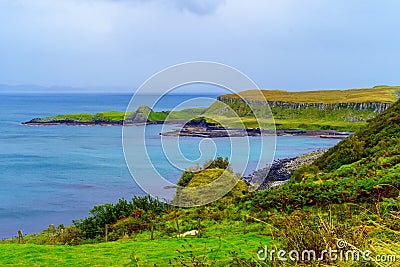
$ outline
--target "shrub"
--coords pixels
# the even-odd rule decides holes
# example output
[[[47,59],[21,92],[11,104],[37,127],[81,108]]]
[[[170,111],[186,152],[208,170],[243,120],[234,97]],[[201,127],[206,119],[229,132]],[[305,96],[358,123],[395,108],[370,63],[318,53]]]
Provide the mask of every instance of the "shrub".
[[[129,203],[126,199],[121,199],[115,204],[111,204],[107,203],[102,205],[98,205],[91,209],[90,212],[91,216],[87,217],[88,218],[73,221],[75,226],[83,232],[86,238],[95,239],[93,238],[105,236],[105,226],[114,224],[119,220],[130,217],[135,214],[136,210],[141,210],[142,212],[152,216],[159,215],[163,213],[171,207],[161,202],[157,199],[154,199],[149,196],[139,197],[141,196],[135,196]]]
[[[185,170],[182,174],[182,175],[177,184],[179,186],[180,186],[184,187],[188,185],[192,178],[193,178],[194,174],[193,172],[189,170]]]
[[[62,230],[55,238],[56,243],[58,243],[68,245],[79,245],[84,237],[84,235],[82,231],[78,228],[74,226],[68,226],[64,229],[62,229]]]

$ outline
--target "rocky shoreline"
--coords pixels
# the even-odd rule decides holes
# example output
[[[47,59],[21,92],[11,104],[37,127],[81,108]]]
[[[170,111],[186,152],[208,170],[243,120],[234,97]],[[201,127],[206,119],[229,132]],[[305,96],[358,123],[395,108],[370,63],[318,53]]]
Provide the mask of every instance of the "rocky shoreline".
[[[318,136],[322,138],[330,138],[343,139],[354,133],[352,132],[340,132],[333,130],[267,130],[263,130],[250,128],[242,129],[231,128],[223,129],[207,129],[200,127],[183,127],[183,128],[170,132],[163,132],[159,135],[168,136],[185,136],[198,137],[209,138],[232,137],[259,136],[270,136],[274,135],[279,136]]]
[[[20,123],[23,125],[38,126],[52,126],[57,125],[78,126],[94,126],[98,125],[103,126],[119,126],[123,125],[123,121],[100,120],[96,121],[86,121],[66,120],[53,120],[44,122],[37,118],[36,118],[29,121]]]
[[[137,126],[141,125],[162,124],[183,124],[184,122],[176,120],[176,121],[170,120],[172,121],[158,121],[136,122],[127,122],[123,120],[97,120],[89,121],[67,120],[57,120],[43,121],[39,121],[42,119],[36,118],[29,121],[20,123],[23,125],[38,126],[52,126],[56,125],[79,126]]]
[[[256,170],[249,175],[242,178],[245,181],[253,185],[256,181],[263,181],[259,186],[259,190],[264,190],[276,186],[282,185],[289,181],[295,171],[302,166],[306,164],[310,164],[319,157],[323,155],[328,149],[322,149],[318,150],[292,158],[286,158],[277,160],[272,163],[271,166],[267,166],[261,169]]]

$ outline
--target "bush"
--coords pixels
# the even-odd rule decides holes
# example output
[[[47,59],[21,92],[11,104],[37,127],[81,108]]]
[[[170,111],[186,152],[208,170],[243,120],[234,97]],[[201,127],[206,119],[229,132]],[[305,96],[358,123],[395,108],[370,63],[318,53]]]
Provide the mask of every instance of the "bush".
[[[84,237],[84,235],[82,231],[78,228],[74,226],[68,226],[64,229],[62,229],[62,230],[55,238],[56,243],[68,245],[79,245]]]
[[[192,178],[193,178],[194,174],[192,171],[188,170],[187,170],[183,172],[181,177],[178,182],[177,185],[180,186],[184,187],[188,185]]]
[[[228,158],[228,157],[223,158],[220,156],[213,160],[210,160],[204,163],[204,165],[203,169],[225,169],[231,172],[233,171],[230,168],[230,164]]]
[[[141,210],[144,213],[148,213],[149,216],[154,216],[162,214],[170,207],[156,199],[153,199],[149,196],[142,197],[136,196],[129,203],[126,199],[121,199],[115,204],[111,204],[107,203],[102,205],[98,205],[91,209],[90,212],[91,216],[87,218],[73,221],[74,225],[83,232],[86,238],[93,239],[97,237],[103,237],[105,233],[105,226],[114,224],[119,220],[133,216],[137,210]]]

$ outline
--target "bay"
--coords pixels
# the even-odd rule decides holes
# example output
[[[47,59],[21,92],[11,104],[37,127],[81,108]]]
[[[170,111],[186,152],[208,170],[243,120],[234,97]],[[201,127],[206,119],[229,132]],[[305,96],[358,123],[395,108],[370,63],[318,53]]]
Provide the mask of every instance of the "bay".
[[[133,195],[146,195],[135,182],[126,166],[122,145],[122,127],[80,126],[26,126],[19,123],[35,118],[67,113],[93,113],[112,110],[124,111],[132,95],[112,94],[49,94],[15,95],[0,95],[0,238],[14,237],[21,228],[24,233],[33,233],[46,229],[49,224],[71,224],[71,220],[86,217],[90,208],[97,204],[112,203],[123,197],[129,200]],[[316,137],[282,136],[277,138],[275,159],[295,156],[318,149],[332,146],[339,141],[332,139],[324,139]],[[161,125],[148,125],[146,129],[146,145],[158,170],[172,182],[176,182],[179,178],[181,171],[166,161],[160,143]],[[179,140],[181,151],[177,152],[194,161],[201,156],[201,138],[184,137]],[[167,110],[186,100],[196,97],[192,95],[167,95],[158,104],[154,110]],[[229,156],[231,152],[229,138],[212,139],[215,144],[217,155]],[[250,153],[248,172],[257,165],[257,153]],[[265,140],[269,137],[253,137],[249,139],[251,147],[257,147],[261,141]],[[211,104],[212,100],[204,100],[198,107],[205,107]],[[148,104],[148,96],[139,96],[143,105]],[[135,126],[137,131],[142,131],[144,126]],[[141,172],[146,175],[147,171],[145,167]],[[175,126],[169,124],[170,130]],[[208,97],[216,99],[216,95]]]

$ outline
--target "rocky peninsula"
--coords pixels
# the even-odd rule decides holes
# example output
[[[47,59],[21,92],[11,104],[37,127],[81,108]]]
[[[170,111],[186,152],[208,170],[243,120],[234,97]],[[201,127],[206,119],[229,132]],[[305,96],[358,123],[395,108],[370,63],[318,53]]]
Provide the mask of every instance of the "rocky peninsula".
[[[211,122],[207,122],[206,118],[201,118],[189,121],[181,127],[174,130],[170,132],[163,132],[159,134],[166,136],[186,136],[208,138],[231,137],[260,136],[269,136],[273,135],[282,136],[319,136],[322,138],[334,138],[343,139],[347,137],[353,133],[351,132],[340,132],[333,130],[274,130],[276,129],[267,130],[256,128],[227,128]]]
[[[263,181],[259,186],[259,190],[264,190],[272,187],[282,185],[286,183],[292,176],[295,171],[302,166],[306,164],[310,164],[319,157],[323,155],[328,149],[321,149],[292,158],[287,158],[275,160],[272,164],[261,169],[256,170],[249,175],[242,178],[245,181],[251,184],[254,184],[254,181]]]

